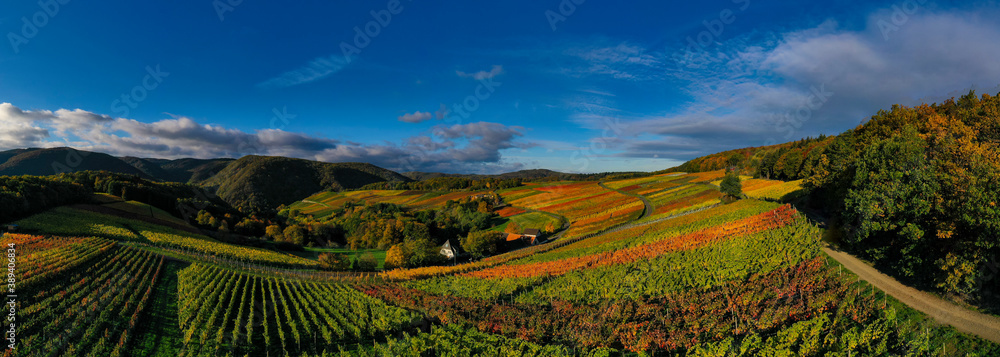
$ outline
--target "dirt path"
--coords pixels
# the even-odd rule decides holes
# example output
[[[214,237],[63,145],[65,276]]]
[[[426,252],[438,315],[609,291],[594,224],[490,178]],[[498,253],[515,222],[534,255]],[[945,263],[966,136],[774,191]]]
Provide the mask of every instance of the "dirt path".
[[[1000,344],[1000,318],[976,312],[959,306],[927,293],[902,284],[893,278],[882,273],[873,267],[858,259],[844,252],[827,247],[823,247],[824,251],[862,279],[872,284],[908,306],[924,313],[933,318],[940,323],[952,326],[961,332],[974,335]]]
[[[645,207],[642,215],[634,220],[632,221],[637,221],[645,218],[649,216],[653,213],[654,208],[651,202],[645,197],[641,195],[631,193],[607,187],[603,182],[598,182],[599,186],[605,189],[611,190],[616,192],[630,196],[639,198],[643,203]]]
[[[306,200],[304,199],[300,202],[315,204],[324,206],[328,208],[330,208],[330,206],[324,203],[320,202],[313,201],[311,200]]]

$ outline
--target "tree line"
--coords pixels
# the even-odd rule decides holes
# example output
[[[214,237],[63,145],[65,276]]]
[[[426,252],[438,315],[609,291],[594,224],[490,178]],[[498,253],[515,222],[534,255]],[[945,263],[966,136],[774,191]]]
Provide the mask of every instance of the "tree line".
[[[774,146],[735,150],[699,158],[671,170],[694,172],[732,167],[757,177],[784,180],[802,179],[809,194],[803,202],[831,218],[844,245],[909,283],[925,288],[932,288],[959,299],[996,310],[1000,287],[995,281],[1000,269],[1000,171],[1000,98],[986,94],[980,96],[971,93],[936,104],[908,107],[895,105],[874,115],[865,123],[834,137],[811,138]]]

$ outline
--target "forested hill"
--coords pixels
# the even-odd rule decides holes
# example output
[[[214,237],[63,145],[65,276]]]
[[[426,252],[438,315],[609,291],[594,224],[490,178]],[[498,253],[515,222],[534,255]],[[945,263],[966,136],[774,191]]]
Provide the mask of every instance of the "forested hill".
[[[877,113],[865,123],[834,137],[812,139],[766,147],[739,149],[698,158],[671,170],[693,172],[738,166],[744,174],[788,180],[803,179],[809,194],[807,204],[826,212],[844,231],[842,243],[911,284],[940,291],[1000,312],[1000,300],[987,298],[1000,292],[1000,285],[993,281],[1000,263],[1000,127],[1000,98],[987,94],[979,96],[972,92],[955,100],[910,108],[897,105]]]
[[[450,178],[460,178],[472,180],[479,180],[490,179],[507,180],[516,179],[538,181],[551,181],[566,180],[583,181],[621,178],[633,175],[648,175],[648,173],[632,172],[578,173],[567,173],[544,169],[528,169],[498,174],[487,175],[481,174],[459,174],[419,172],[415,171],[402,174],[416,181],[421,181],[445,177]]]
[[[244,212],[255,212],[274,209],[280,205],[295,202],[323,190],[333,190],[357,188],[376,182],[404,182],[412,180],[395,172],[365,163],[329,163],[282,157],[246,156],[230,164],[216,175],[201,184],[215,189],[218,196]]]
[[[101,153],[82,151],[71,148],[62,147],[58,148],[38,149],[20,149],[0,152],[0,175],[12,176],[17,175],[51,175],[62,173],[90,170],[103,170],[113,172],[136,175],[146,178],[153,178],[135,167],[116,157]]]
[[[186,183],[200,185],[218,191],[218,195],[235,207],[241,208],[248,212],[270,211],[282,204],[294,202],[320,191],[357,188],[377,182],[408,182],[412,180],[395,172],[365,163],[329,163],[280,157],[247,156],[238,160],[229,158],[207,159],[157,159],[130,157],[115,157],[107,154],[67,148],[35,149],[8,150],[0,152],[0,174],[9,176],[30,175],[42,176],[87,171],[105,171],[110,173],[125,174],[156,181]]]
[[[206,159],[160,159],[129,157],[116,157],[111,155],[65,147],[58,148],[31,148],[0,151],[0,175],[14,176],[19,175],[38,175],[42,176],[83,171],[104,171],[134,175],[153,180],[186,183],[198,183],[215,175],[235,159],[228,158]]]

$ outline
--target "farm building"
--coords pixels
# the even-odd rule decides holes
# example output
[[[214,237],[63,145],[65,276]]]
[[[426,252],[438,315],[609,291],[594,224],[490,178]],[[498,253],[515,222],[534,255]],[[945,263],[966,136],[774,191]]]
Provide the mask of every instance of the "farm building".
[[[16,232],[19,228],[19,226],[15,224],[9,224],[5,226],[7,232],[12,232],[10,233]]]
[[[523,236],[529,243],[533,245],[537,244],[541,242],[541,235],[539,229],[529,228],[524,230]]]
[[[508,242],[522,240],[526,243],[533,245],[537,244],[541,242],[540,236],[540,232],[538,229],[528,228],[530,229],[525,229],[523,234],[508,233],[504,239]]]
[[[449,259],[454,259],[463,255],[464,254],[461,249],[457,244],[452,244],[450,240],[447,240],[442,246],[439,253],[443,255]]]

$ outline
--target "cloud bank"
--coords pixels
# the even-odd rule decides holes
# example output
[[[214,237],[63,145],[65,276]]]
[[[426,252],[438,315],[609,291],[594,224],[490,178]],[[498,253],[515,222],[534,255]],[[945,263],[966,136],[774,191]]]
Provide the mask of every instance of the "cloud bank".
[[[939,102],[955,94],[962,95],[973,89],[994,94],[1000,81],[1000,69],[995,60],[1000,54],[1000,25],[984,13],[955,11],[934,13],[922,8],[886,34],[885,21],[891,21],[889,9],[870,14],[865,26],[859,29],[845,29],[834,20],[828,20],[814,27],[782,33],[748,33],[693,51],[676,48],[651,48],[633,42],[588,44],[564,51],[562,73],[572,77],[599,77],[644,85],[657,81],[656,85],[679,85],[690,99],[678,107],[670,108],[663,115],[631,114],[616,108],[581,108],[571,119],[586,128],[601,130],[603,121],[620,120],[622,132],[612,140],[597,138],[612,146],[620,157],[686,159],[730,149],[786,142],[820,134],[837,134],[862,123],[881,109],[888,109],[892,104],[915,105],[925,102]]]
[[[274,129],[258,130],[252,133],[210,124],[201,124],[185,116],[147,123],[125,118],[115,118],[82,110],[24,110],[10,103],[0,103],[0,150],[19,148],[69,146],[121,156],[165,158],[197,158],[240,157],[246,155],[274,155],[332,162],[356,161],[369,163],[399,171],[426,171],[492,173],[519,169],[522,165],[504,160],[502,150],[516,148],[530,148],[532,144],[520,142],[525,128],[496,123],[480,122],[448,126],[440,125],[400,143],[367,144],[348,142]],[[432,118],[431,113],[414,113],[420,117]]]

